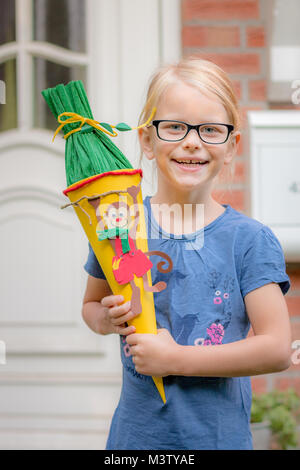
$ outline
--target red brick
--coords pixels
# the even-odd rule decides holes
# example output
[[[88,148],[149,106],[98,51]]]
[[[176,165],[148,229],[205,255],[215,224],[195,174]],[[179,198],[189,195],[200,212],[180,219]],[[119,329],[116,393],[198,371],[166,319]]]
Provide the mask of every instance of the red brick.
[[[267,90],[266,81],[264,80],[255,80],[253,81],[249,81],[249,99],[252,101],[266,101],[267,99]]]
[[[251,378],[252,393],[259,394],[267,392],[267,382],[266,377],[262,376],[256,376]]]
[[[233,183],[245,183],[245,163],[243,160],[239,159],[237,159],[235,163],[235,170]]]
[[[240,31],[239,27],[235,26],[230,27],[208,26],[185,26],[182,31],[182,42],[184,47],[238,47],[240,44]]]
[[[287,262],[287,274],[289,275],[291,282],[291,287],[289,292],[293,291],[294,290],[300,290],[300,268],[298,271],[294,271],[290,269],[289,270],[289,265]]]
[[[233,190],[235,189],[229,190],[221,190],[215,189],[212,195],[215,200],[221,204],[228,204],[238,211],[244,212],[243,211],[245,210],[244,205],[244,191],[240,190]]]
[[[292,341],[299,340],[300,340],[300,322],[296,321],[292,323]]]
[[[291,317],[299,316],[300,319],[300,296],[291,296],[287,295],[285,297],[290,316]],[[299,338],[300,340],[300,335]]]
[[[238,80],[232,80],[233,88],[238,100],[241,100],[242,98],[242,86],[240,81]]]
[[[293,104],[292,102],[290,103],[270,103],[269,105],[269,109],[275,109],[281,110],[285,109],[300,110],[300,104]]]
[[[228,74],[235,74],[256,75],[260,73],[261,69],[260,58],[259,54],[253,53],[209,53],[205,53],[197,54],[197,56],[203,59],[209,60],[215,63],[225,70]]]
[[[259,0],[183,0],[182,7],[182,15],[183,21],[188,20],[193,20],[197,19],[204,20],[213,20],[254,19],[258,19],[260,14],[259,9]]]
[[[291,388],[295,389],[296,393],[300,396],[300,377],[279,377],[281,378],[276,378],[274,382],[275,388],[282,391]]]
[[[264,47],[266,46],[265,35],[265,31],[264,27],[260,26],[257,27],[253,26],[249,26],[246,30],[247,43],[247,47]]]

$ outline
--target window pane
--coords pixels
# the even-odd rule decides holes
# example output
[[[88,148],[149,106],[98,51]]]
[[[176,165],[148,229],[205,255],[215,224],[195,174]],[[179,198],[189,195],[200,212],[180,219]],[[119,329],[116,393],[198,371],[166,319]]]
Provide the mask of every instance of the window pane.
[[[270,68],[269,81],[269,101],[276,102],[288,103],[291,107],[292,93],[293,95],[292,82],[300,78],[300,37],[299,33],[300,15],[300,4],[299,0],[275,0],[269,4],[270,14],[268,15],[270,23],[270,35],[269,48],[270,58],[269,62]]]
[[[0,0],[1,13],[0,14],[0,45],[4,44],[8,42],[15,41],[15,0]]]
[[[300,46],[299,26],[300,20],[300,9],[299,0],[275,0],[274,7],[274,21],[272,31],[272,46],[291,46],[295,45]]]
[[[16,91],[16,59],[12,59],[0,64],[1,95],[0,114],[0,132],[15,128],[17,127],[17,114]]]
[[[86,32],[85,23],[85,0],[34,0],[34,40],[40,41],[44,41],[78,52],[85,52],[86,46],[85,36]]]
[[[56,122],[54,117],[41,94],[41,90],[51,87],[53,87],[61,83],[66,84],[72,80],[81,80],[85,83],[86,71],[85,67],[76,66],[70,67],[65,66],[54,63],[41,58],[34,58],[34,74],[35,78],[34,95],[35,99],[34,120],[34,127],[43,128],[54,130],[58,127],[58,123]]]

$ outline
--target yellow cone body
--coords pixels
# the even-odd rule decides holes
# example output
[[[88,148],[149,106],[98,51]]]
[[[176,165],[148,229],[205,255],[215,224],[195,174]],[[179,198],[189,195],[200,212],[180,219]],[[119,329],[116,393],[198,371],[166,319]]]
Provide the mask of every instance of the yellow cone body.
[[[132,290],[129,283],[122,285],[116,282],[112,269],[112,260],[115,254],[110,242],[108,239],[99,241],[96,232],[98,222],[95,209],[86,198],[77,203],[82,207],[82,210],[74,205],[75,211],[87,236],[96,257],[99,262],[112,291],[114,295],[122,295],[125,302],[130,301],[132,294]],[[112,191],[126,191],[127,187],[140,185],[141,179],[141,170],[127,169],[125,170],[116,170],[82,180],[68,187],[64,192],[69,198],[72,203],[85,196],[90,197]],[[145,291],[143,287],[143,279],[135,276],[134,280],[136,285],[140,288],[141,301],[142,307],[142,313],[127,323],[135,326],[137,333],[145,333],[156,334],[157,332],[153,293]],[[139,210],[139,224],[137,228],[137,234],[135,242],[137,248],[144,252],[148,251],[147,233],[143,205],[142,193],[140,189],[137,198]],[[101,198],[101,203],[104,207],[113,202],[119,201],[121,195],[114,193]],[[162,377],[153,377],[154,382],[164,403],[166,401]],[[129,194],[122,193],[123,196],[127,197],[127,203],[132,205],[132,199]],[[151,274],[150,269],[147,274],[149,285],[152,285]]]

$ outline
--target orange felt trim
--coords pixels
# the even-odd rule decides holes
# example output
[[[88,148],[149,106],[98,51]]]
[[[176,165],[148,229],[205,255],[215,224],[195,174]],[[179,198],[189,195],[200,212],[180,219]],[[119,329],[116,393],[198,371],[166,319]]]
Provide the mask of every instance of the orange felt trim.
[[[139,173],[142,178],[143,174],[143,173],[141,169],[130,169],[126,170],[115,170],[107,172],[97,175],[91,177],[80,181],[67,188],[63,191],[63,194],[67,195],[67,193],[78,189],[89,183],[108,175],[129,175]]]

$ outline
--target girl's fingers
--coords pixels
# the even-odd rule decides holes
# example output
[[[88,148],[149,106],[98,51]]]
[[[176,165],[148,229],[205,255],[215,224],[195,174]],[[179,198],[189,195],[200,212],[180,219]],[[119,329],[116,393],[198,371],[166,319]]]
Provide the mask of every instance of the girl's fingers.
[[[137,352],[137,347],[135,346],[130,346],[130,351],[132,356],[134,356]]]
[[[131,302],[129,301],[121,305],[110,308],[109,309],[109,317],[112,318],[118,318],[122,315],[127,314],[130,308],[131,304]]]
[[[137,345],[139,340],[141,337],[141,335],[137,334],[136,334],[129,336],[126,340],[126,341],[130,346]]]
[[[115,318],[110,317],[110,320],[113,325],[120,325],[133,319],[136,315],[131,311],[128,312],[128,313],[119,317]]]
[[[101,302],[102,305],[107,308],[107,315],[109,319],[115,330],[115,333],[126,336],[136,332],[134,325],[128,326],[126,322],[130,321],[138,315],[133,313],[130,309],[131,305],[131,301],[123,303],[125,298],[121,295],[110,295],[112,296],[107,296],[102,299]]]
[[[124,297],[121,295],[110,295],[112,296],[108,296],[104,297],[101,301],[101,304],[105,307],[109,307],[107,308],[113,307],[120,304],[124,301]]]
[[[121,326],[116,326],[116,333],[126,336],[131,334],[135,332],[135,327],[133,326],[129,326],[125,327]]]

